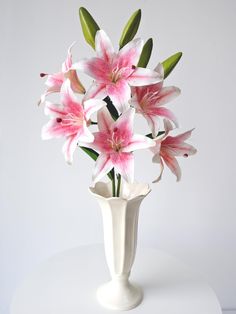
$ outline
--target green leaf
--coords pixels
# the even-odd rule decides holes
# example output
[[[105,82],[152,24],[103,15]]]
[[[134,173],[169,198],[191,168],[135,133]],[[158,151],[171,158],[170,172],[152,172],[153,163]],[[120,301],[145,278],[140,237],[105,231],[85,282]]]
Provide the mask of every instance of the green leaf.
[[[147,65],[150,59],[153,47],[153,39],[151,38],[149,38],[143,47],[138,64],[137,66],[140,67],[145,68]]]
[[[127,43],[133,39],[136,34],[138,30],[141,18],[141,9],[140,9],[136,11],[135,11],[130,18],[124,28],[120,39],[119,44],[120,48],[121,48],[127,44]]]
[[[90,148],[79,146],[83,151],[87,154],[95,161],[96,161],[99,155],[97,152]],[[114,171],[113,168],[107,175],[111,181],[112,179],[113,181],[114,175]]]
[[[164,70],[164,78],[166,78],[172,71],[178,63],[182,56],[182,52],[179,52],[175,54],[170,57],[164,61],[162,63]]]
[[[79,146],[82,150],[86,153],[95,161],[96,161],[99,155],[97,152],[90,148]]]
[[[82,30],[86,41],[94,50],[95,46],[95,38],[96,32],[100,29],[99,27],[89,12],[84,7],[80,7],[79,12],[79,14]]]

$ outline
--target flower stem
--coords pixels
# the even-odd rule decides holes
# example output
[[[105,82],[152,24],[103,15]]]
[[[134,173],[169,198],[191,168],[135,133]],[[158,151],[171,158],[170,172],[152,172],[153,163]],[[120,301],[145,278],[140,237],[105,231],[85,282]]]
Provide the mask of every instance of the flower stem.
[[[115,197],[116,195],[116,184],[115,179],[116,181],[115,171],[113,167],[113,171],[112,186],[112,196]]]
[[[115,196],[119,197],[120,195],[121,180],[121,176],[119,173],[117,176],[118,181],[117,186],[117,195]]]

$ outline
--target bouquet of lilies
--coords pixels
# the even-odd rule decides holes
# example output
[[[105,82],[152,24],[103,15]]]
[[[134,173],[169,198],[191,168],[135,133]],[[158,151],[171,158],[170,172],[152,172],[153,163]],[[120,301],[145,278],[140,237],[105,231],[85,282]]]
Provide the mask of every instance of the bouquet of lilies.
[[[47,76],[46,84],[47,88],[39,101],[45,105],[45,114],[49,116],[51,120],[42,128],[42,139],[48,139],[62,137],[66,139],[63,148],[63,152],[67,163],[72,164],[74,152],[78,146],[95,161],[95,165],[93,173],[93,183],[97,182],[107,175],[112,182],[112,195],[119,197],[122,177],[126,182],[132,182],[134,178],[134,151],[140,149],[148,149],[153,153],[152,162],[160,164],[160,172],[158,176],[153,182],[158,182],[161,178],[165,164],[174,173],[178,182],[181,177],[181,171],[176,157],[180,156],[187,157],[196,153],[196,149],[185,142],[191,135],[192,130],[172,137],[171,132],[179,126],[175,116],[165,105],[180,94],[180,89],[173,86],[164,86],[164,81],[174,68],[182,56],[180,52],[173,55],[163,62],[158,64],[154,70],[146,68],[151,55],[153,42],[151,37],[144,45],[143,39],[135,38],[141,19],[141,10],[136,11],[127,22],[120,39],[118,52],[115,51],[111,42],[105,31],[100,28],[91,15],[85,8],[80,8],[79,12],[82,29],[85,39],[95,50],[95,57],[79,60],[73,64],[71,52],[73,45],[69,47],[66,59],[63,63],[60,72],[53,74],[41,73],[41,77]],[[146,120],[150,130],[147,135],[133,134],[134,119],[136,114],[142,115]],[[79,72],[85,73],[91,77],[93,81],[86,90],[79,79]],[[60,101],[56,103],[48,102],[48,94],[59,93]],[[91,125],[97,125],[98,131],[93,133],[89,130]]]

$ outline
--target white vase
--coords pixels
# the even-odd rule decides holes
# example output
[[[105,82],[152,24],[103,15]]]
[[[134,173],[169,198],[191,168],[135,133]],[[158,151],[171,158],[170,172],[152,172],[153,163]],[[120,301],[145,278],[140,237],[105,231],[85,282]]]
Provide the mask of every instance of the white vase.
[[[129,278],[130,272],[134,261],[136,250],[139,208],[142,201],[151,190],[147,184],[137,184],[139,183],[128,184],[123,181],[121,190],[120,197],[111,197],[111,184],[100,182],[96,183],[95,187],[91,187],[90,190],[97,200],[102,211],[104,234],[104,239],[105,253],[107,262],[111,276],[111,281],[102,285],[97,291],[97,297],[100,304],[107,308],[117,310],[129,310],[137,306],[142,301],[143,295],[141,288],[136,285],[130,283]]]

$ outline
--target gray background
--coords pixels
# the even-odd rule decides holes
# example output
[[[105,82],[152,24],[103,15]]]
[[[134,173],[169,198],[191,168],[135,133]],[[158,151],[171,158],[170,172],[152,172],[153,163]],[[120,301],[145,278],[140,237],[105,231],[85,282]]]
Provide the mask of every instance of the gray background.
[[[42,109],[36,106],[40,94],[44,89],[43,80],[39,78],[39,72],[57,72],[66,54],[67,47],[75,40],[74,59],[93,55],[93,51],[84,41],[80,27],[77,11],[80,6],[86,6],[96,18],[100,26],[105,29],[117,47],[121,30],[131,13],[138,8],[142,8],[143,16],[139,35],[145,39],[154,37],[154,50],[150,64],[150,68],[177,51],[185,52],[182,61],[166,82],[167,86],[174,84],[182,88],[182,95],[167,107],[174,110],[181,123],[181,130],[196,127],[191,141],[198,149],[198,154],[190,159],[180,160],[183,172],[183,180],[177,184],[173,176],[166,169],[162,182],[152,186],[153,190],[142,206],[139,233],[139,244],[162,249],[178,257],[200,272],[212,286],[216,292],[224,309],[236,309],[236,257],[235,159],[235,62],[236,1],[191,1],[187,0],[141,1],[17,1],[0,1],[0,21],[1,55],[0,62],[1,93],[0,138],[0,174],[0,314],[6,313],[13,292],[22,279],[42,261],[56,252],[83,244],[102,242],[102,225],[98,206],[88,192],[88,187],[91,183],[92,161],[80,151],[76,152],[74,165],[70,167],[65,164],[61,151],[62,141],[58,140],[43,142],[40,137],[41,126],[47,121]],[[150,155],[146,152],[138,152],[136,156],[136,180],[150,182],[159,170],[150,163]],[[146,132],[146,124],[137,118],[136,129]],[[82,76],[83,83],[90,83],[88,77]]]

